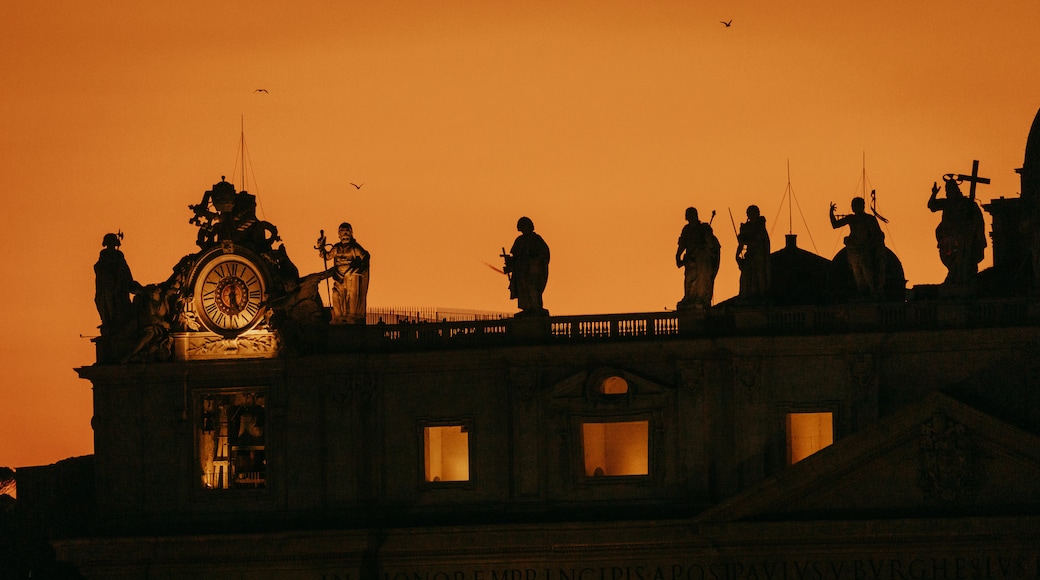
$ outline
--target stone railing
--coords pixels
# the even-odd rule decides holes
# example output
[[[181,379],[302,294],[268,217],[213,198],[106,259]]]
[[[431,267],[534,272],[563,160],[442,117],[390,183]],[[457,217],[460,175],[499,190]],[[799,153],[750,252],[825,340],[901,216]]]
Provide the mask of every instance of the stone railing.
[[[376,349],[395,349],[482,346],[503,346],[523,344],[621,339],[645,339],[679,335],[679,318],[676,312],[567,316],[544,318],[508,318],[504,319],[369,325],[364,327],[343,326],[330,328],[331,347],[335,350]]]
[[[332,336],[355,337],[344,341],[333,339],[332,349],[386,349],[488,347],[524,344],[545,344],[733,336],[825,334],[851,332],[888,332],[906,330],[1016,326],[1040,324],[1040,302],[1024,299],[994,299],[967,301],[930,301],[894,303],[872,303],[795,307],[741,307],[724,305],[705,310],[618,314],[555,316],[544,319],[510,318],[495,320],[383,325],[370,325],[366,327],[333,327]]]
[[[472,342],[477,343],[487,341],[496,342],[496,339],[504,339],[508,332],[509,318],[484,321],[465,321],[430,323],[410,323],[390,325],[373,325],[365,327],[366,331],[372,332],[383,341],[413,344],[459,343]]]
[[[366,352],[540,345],[752,336],[817,335],[826,334],[1023,326],[1040,326],[1040,300],[1033,298],[1006,298],[967,300],[927,300],[886,303],[857,303],[819,306],[783,307],[755,307],[724,304],[713,308],[663,312],[542,317],[512,317],[503,319],[333,326],[328,329],[327,343],[309,352]],[[188,360],[239,358],[274,358],[284,353],[277,334],[262,329],[229,339],[210,333],[173,333],[175,360]],[[131,344],[97,338],[98,361],[102,363],[120,362],[119,354],[127,352]]]
[[[641,337],[646,338],[659,337],[679,334],[679,318],[677,312],[665,312],[661,313],[650,313],[551,317],[550,322],[550,334],[553,339],[575,339],[632,338]]]

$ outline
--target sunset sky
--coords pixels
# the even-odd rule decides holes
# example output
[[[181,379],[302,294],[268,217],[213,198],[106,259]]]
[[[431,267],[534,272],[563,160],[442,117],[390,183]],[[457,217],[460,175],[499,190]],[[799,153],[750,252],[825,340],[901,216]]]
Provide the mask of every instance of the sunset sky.
[[[517,217],[528,215],[553,252],[545,304],[553,315],[673,310],[683,291],[673,257],[686,206],[696,206],[704,218],[717,211],[713,226],[724,248],[715,300],[735,295],[738,279],[729,209],[739,222],[748,203],[760,205],[778,249],[790,224],[782,202],[789,178],[797,201],[792,225],[800,246],[830,258],[841,248],[842,231],[831,230],[826,216],[829,201],[845,213],[865,171],[888,223],[887,243],[901,259],[910,285],[943,281],[933,235],[939,217],[925,208],[931,185],[945,173],[970,173],[973,158],[992,183],[979,189],[980,200],[1017,195],[1026,135],[1040,105],[1040,1],[998,1],[612,1],[268,1],[92,2],[7,2],[0,10],[0,188],[6,204],[4,282],[0,288],[0,370],[0,466],[38,465],[92,452],[90,384],[72,370],[93,363],[97,324],[93,268],[105,232],[124,231],[123,251],[138,282],[162,282],[180,257],[196,250],[189,206],[224,175],[242,189],[241,169],[236,167],[243,117],[249,158],[246,189],[259,196],[261,217],[277,225],[290,256],[304,274],[323,269],[314,245],[320,229],[333,234],[340,221],[351,221],[356,237],[373,255],[369,306],[433,306],[514,312],[503,277],[487,268],[514,239]]]

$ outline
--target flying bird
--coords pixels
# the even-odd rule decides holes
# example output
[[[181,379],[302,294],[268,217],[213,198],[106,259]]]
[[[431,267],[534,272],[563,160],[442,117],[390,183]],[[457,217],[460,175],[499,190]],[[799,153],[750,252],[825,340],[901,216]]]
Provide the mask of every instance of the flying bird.
[[[725,27],[731,27],[732,21],[732,19],[728,20],[730,21],[720,21],[720,23],[724,24]]]
[[[260,92],[267,94],[269,92],[265,89],[259,88],[261,89],[257,89],[253,91],[255,92],[253,93]]]
[[[355,189],[360,190],[364,184],[365,183],[360,184],[356,184],[352,182],[349,184],[355,187]]]

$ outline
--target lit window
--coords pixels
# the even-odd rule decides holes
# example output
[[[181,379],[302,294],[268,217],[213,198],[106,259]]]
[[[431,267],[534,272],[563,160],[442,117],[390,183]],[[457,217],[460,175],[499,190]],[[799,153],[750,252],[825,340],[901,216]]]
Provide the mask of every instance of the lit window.
[[[585,475],[589,477],[648,475],[648,421],[630,421],[632,422],[584,423],[582,427]]]
[[[264,392],[246,391],[202,394],[199,398],[199,410],[196,428],[197,453],[201,487],[205,489],[228,489],[261,488],[266,486],[266,464],[265,445],[266,441],[265,398]]]
[[[469,481],[469,428],[464,425],[424,427],[424,446],[425,482],[442,482]]]
[[[629,391],[629,386],[626,380],[620,377],[612,376],[604,380],[600,385],[602,394],[607,395],[620,395],[625,394]]]
[[[832,412],[818,412],[816,413],[787,413],[787,452],[789,463],[793,464],[811,455],[833,443],[833,429]]]

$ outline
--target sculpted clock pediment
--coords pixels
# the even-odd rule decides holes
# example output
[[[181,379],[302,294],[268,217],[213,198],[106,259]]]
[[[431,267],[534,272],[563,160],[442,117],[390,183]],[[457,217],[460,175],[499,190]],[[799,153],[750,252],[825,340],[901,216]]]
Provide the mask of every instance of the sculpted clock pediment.
[[[194,321],[189,332],[174,333],[174,357],[181,360],[241,358],[264,358],[276,356],[280,348],[278,336],[266,327],[270,298],[268,291],[272,283],[271,269],[261,257],[247,248],[226,242],[201,254],[194,263],[189,280],[190,294],[183,302],[183,318]]]
[[[275,332],[276,318],[272,313],[287,302],[297,303],[303,300],[296,294],[294,302],[287,299],[288,294],[302,285],[298,269],[290,260],[274,226],[256,217],[256,197],[223,180],[206,193],[199,204],[189,206],[194,215],[189,222],[199,227],[195,242],[200,250],[186,255],[175,265],[169,279],[159,283],[143,284],[134,281],[122,255],[117,249],[121,242],[119,234],[108,234],[104,240],[103,263],[97,267],[99,292],[102,297],[134,295],[132,304],[102,302],[100,311],[104,319],[99,347],[99,363],[149,362],[175,359],[261,357],[277,356],[283,338]],[[321,307],[314,291],[310,300]]]

